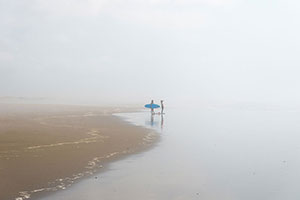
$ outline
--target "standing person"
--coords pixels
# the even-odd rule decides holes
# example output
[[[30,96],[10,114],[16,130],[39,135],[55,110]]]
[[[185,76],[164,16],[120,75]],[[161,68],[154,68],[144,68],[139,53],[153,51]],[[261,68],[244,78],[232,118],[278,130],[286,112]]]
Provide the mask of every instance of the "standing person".
[[[151,114],[155,113],[154,112],[153,103],[154,105],[154,100],[151,100],[150,106],[151,108]]]
[[[164,108],[163,100],[161,100],[161,114],[163,114]]]

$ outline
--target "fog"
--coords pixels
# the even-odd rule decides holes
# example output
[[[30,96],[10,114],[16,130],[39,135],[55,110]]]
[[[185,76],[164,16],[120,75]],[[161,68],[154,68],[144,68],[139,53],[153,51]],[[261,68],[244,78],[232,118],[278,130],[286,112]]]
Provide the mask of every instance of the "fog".
[[[300,43],[299,36],[300,2],[295,0],[266,0],[262,1],[224,0],[75,0],[29,0],[25,1],[13,0],[0,0],[0,95],[2,99],[16,98],[41,99],[48,103],[97,104],[128,104],[141,103],[153,99],[158,100],[163,99],[171,104],[237,104],[242,103],[277,105],[300,105],[300,81],[298,77],[300,72]]]

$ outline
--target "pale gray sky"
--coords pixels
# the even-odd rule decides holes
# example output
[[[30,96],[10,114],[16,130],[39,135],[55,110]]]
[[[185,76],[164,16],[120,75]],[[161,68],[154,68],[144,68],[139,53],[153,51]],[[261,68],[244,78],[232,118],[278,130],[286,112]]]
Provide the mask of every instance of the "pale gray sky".
[[[152,98],[158,100],[162,98],[169,102],[178,103],[186,102],[215,103],[251,102],[277,104],[300,104],[300,81],[298,77],[300,73],[300,2],[295,0],[181,0],[25,0],[0,0],[0,96],[44,97],[56,101],[78,103],[134,103],[145,102]]]

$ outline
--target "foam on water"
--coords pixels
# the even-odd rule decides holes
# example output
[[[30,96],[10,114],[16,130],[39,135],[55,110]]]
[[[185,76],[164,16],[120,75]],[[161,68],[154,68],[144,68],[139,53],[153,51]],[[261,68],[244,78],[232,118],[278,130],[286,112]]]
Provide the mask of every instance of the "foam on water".
[[[34,149],[38,149],[45,148],[61,146],[66,145],[82,144],[83,143],[87,144],[89,143],[98,142],[101,138],[103,143],[105,138],[106,139],[109,137],[107,136],[102,136],[100,131],[95,129],[92,129],[86,133],[86,134],[90,136],[91,137],[84,138],[77,141],[68,142],[52,143],[54,144],[40,145],[27,147],[26,149],[30,150]]]

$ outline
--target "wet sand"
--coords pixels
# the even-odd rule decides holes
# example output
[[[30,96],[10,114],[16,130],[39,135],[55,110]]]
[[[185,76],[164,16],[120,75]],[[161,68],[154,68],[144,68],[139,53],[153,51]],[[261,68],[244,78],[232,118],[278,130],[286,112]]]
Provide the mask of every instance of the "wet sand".
[[[48,195],[53,192],[67,188],[81,179],[92,175],[97,172],[104,170],[107,163],[113,160],[121,158],[127,155],[145,150],[150,147],[157,139],[157,135],[151,130],[129,124],[112,115],[112,113],[126,111],[127,113],[130,109],[69,106],[29,105],[20,105],[0,104],[0,199],[8,200],[13,199],[21,200],[29,198],[35,199],[43,195]]]

